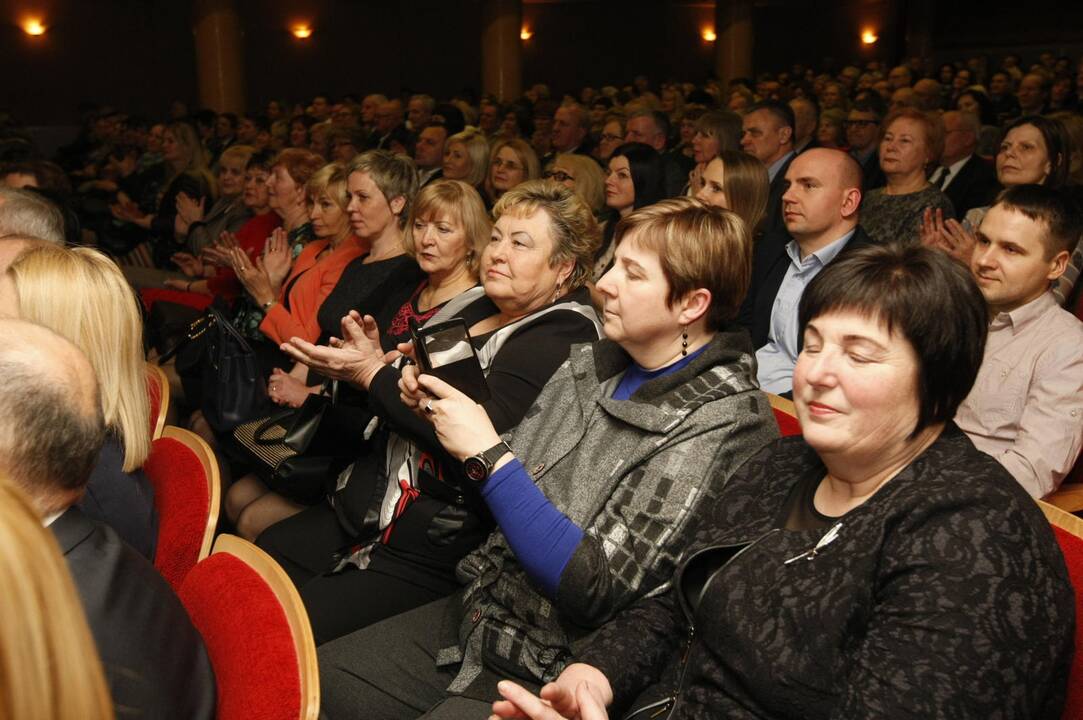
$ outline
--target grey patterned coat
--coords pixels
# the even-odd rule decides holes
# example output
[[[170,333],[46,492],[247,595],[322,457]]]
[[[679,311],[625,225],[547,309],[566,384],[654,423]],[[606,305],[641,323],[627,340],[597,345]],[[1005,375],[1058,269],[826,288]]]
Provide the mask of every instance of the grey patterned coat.
[[[744,330],[720,331],[703,353],[683,369],[645,382],[628,401],[609,398],[631,360],[619,346],[609,341],[573,347],[568,361],[556,372],[513,435],[512,448],[552,503],[585,531],[583,538],[563,571],[555,599],[544,596],[529,579],[499,530],[459,564],[458,573],[466,587],[459,602],[452,602],[438,665],[462,664],[450,692],[492,691],[493,675],[513,675],[529,681],[548,681],[560,673],[570,656],[572,643],[597,628],[638,598],[665,585],[692,537],[705,505],[714,501],[732,473],[778,433],[766,396],[757,389],[751,344]]]

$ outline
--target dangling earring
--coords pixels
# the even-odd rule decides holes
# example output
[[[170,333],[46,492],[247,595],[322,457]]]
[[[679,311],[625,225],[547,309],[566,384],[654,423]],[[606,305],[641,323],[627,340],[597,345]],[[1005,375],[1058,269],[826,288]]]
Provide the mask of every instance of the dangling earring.
[[[688,335],[686,330],[682,328],[682,357],[687,356],[688,340]]]

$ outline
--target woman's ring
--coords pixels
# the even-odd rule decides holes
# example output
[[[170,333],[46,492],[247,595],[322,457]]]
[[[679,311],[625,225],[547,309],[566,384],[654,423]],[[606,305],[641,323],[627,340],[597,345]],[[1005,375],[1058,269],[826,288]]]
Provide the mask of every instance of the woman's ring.
[[[426,413],[430,415],[434,413],[434,411],[432,407],[432,400],[430,399],[423,408]]]

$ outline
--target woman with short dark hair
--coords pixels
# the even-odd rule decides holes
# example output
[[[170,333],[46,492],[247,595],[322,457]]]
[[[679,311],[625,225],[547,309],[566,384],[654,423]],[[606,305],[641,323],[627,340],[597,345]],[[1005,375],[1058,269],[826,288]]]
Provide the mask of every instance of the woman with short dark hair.
[[[799,309],[805,343],[794,372],[794,398],[803,434],[772,443],[743,465],[704,518],[698,552],[686,554],[668,592],[624,610],[572,655],[557,680],[539,691],[546,704],[510,681],[499,684],[506,701],[493,705],[499,717],[605,717],[604,704],[618,717],[720,717],[824,718],[883,717],[1060,717],[1072,656],[1074,597],[1061,554],[1047,521],[1023,488],[992,458],[978,451],[950,419],[973,383],[982,359],[987,317],[984,298],[964,267],[927,248],[892,245],[860,249],[830,264],[806,287]]]

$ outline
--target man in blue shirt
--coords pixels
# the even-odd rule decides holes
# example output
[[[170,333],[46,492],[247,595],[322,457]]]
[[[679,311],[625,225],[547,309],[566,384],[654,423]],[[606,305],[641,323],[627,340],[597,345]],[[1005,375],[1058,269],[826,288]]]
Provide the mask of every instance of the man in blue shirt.
[[[793,110],[786,104],[777,101],[767,100],[751,106],[743,118],[741,146],[744,151],[760,160],[767,169],[770,185],[768,201],[762,228],[766,233],[782,226],[781,209],[781,197],[785,189],[785,176],[789,164],[795,156],[794,147],[795,118]]]
[[[858,224],[862,177],[860,166],[851,156],[839,150],[814,148],[794,158],[785,174],[786,189],[782,197],[782,219],[785,225],[765,235],[756,246],[753,260],[752,283],[737,320],[748,328],[757,351],[758,379],[763,390],[781,395],[792,392],[792,371],[802,343],[798,333],[798,303],[807,284],[846,247],[860,246],[870,241]]]

